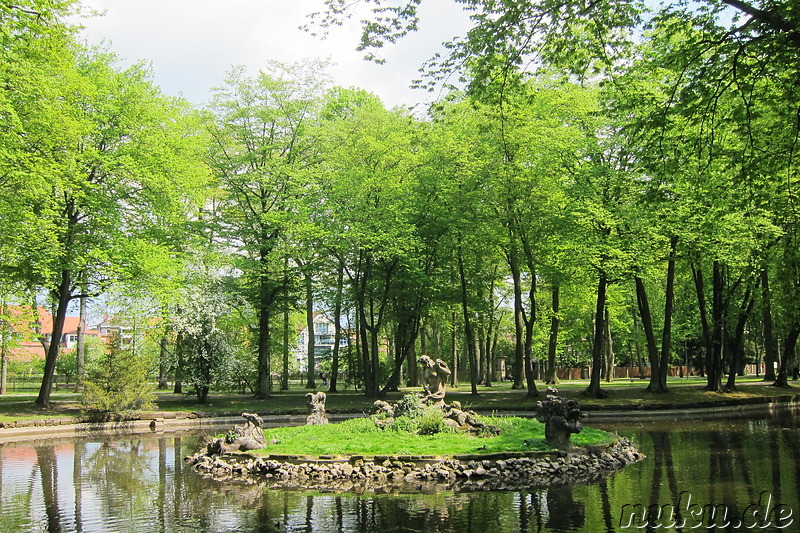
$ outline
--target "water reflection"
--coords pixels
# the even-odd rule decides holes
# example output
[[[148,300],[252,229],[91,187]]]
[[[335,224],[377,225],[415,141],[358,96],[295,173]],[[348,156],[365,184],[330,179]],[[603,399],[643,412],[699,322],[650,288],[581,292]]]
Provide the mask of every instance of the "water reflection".
[[[75,532],[266,532],[277,531],[392,532],[396,531],[467,532],[524,531],[529,532],[626,531],[631,523],[650,531],[678,531],[682,520],[693,518],[691,504],[715,506],[728,512],[730,517],[742,517],[753,504],[764,503],[768,493],[775,518],[774,504],[797,505],[800,470],[795,452],[799,434],[796,416],[750,421],[678,424],[665,427],[644,424],[608,427],[633,439],[649,458],[595,485],[532,488],[528,491],[397,495],[387,494],[335,494],[269,490],[257,485],[225,485],[201,478],[183,464],[182,456],[199,449],[199,437],[187,435],[109,440],[72,439],[0,445],[0,531],[68,533]],[[778,531],[785,521],[760,530]],[[792,509],[795,527],[800,509]]]

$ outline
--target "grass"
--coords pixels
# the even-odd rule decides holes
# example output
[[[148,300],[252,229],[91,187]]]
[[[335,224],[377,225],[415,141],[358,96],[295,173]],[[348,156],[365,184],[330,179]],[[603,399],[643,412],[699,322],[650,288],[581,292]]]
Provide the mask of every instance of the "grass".
[[[578,400],[584,409],[636,409],[649,407],[678,408],[703,407],[771,398],[797,394],[798,388],[776,388],[754,376],[737,379],[738,391],[730,394],[704,391],[705,382],[703,378],[673,378],[669,380],[670,394],[652,394],[644,391],[649,381],[621,379],[613,383],[602,383],[602,389],[608,392],[608,397],[602,400],[586,398],[582,394],[588,383],[580,380],[563,382],[557,386],[560,395]],[[167,391],[158,391],[157,411],[188,412],[196,411],[219,415],[237,415],[244,411],[266,414],[306,414],[305,394],[310,391],[298,386],[288,391],[276,391],[269,400],[256,400],[250,395],[226,393],[210,395],[207,405],[199,405],[195,396],[187,394],[177,395]],[[448,389],[447,402],[460,401],[464,407],[486,415],[495,412],[531,412],[535,410],[536,402],[544,397],[545,385],[538,383],[540,398],[526,398],[526,390],[512,390],[509,383],[505,382],[489,387],[478,386],[478,396],[471,395],[469,385]],[[17,420],[70,417],[80,416],[79,394],[56,391],[51,398],[51,407],[44,409],[34,406],[35,392],[0,395],[0,422],[12,422]],[[360,393],[351,390],[328,395],[327,408],[330,413],[370,413],[373,401]],[[396,401],[405,393],[421,389],[406,388],[400,392],[390,393],[385,400]]]
[[[515,417],[482,417],[481,421],[501,428],[500,436],[478,437],[459,432],[442,432],[431,435],[420,435],[396,430],[378,428],[370,418],[360,417],[339,423],[313,426],[283,427],[263,430],[267,441],[278,441],[259,451],[271,455],[305,455],[310,456],[333,455],[422,455],[449,456],[463,454],[485,454],[507,452],[542,451],[551,449],[545,441],[543,424],[535,420]],[[616,437],[606,432],[591,428],[585,428],[582,432],[572,437],[573,444],[580,446],[606,444]]]

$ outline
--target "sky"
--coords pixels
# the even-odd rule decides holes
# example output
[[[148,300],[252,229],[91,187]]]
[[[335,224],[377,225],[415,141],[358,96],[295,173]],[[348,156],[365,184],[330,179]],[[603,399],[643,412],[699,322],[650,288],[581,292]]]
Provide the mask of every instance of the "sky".
[[[298,28],[308,22],[307,15],[322,8],[323,0],[149,0],[83,0],[84,7],[106,14],[82,20],[82,37],[90,44],[106,43],[122,60],[123,66],[143,59],[151,64],[155,82],[166,94],[184,97],[199,106],[210,99],[211,88],[221,85],[226,72],[234,65],[243,65],[254,75],[272,59],[292,64],[305,58],[330,58],[335,64],[328,70],[336,85],[366,89],[380,97],[387,107],[408,106],[434,100],[437,93],[409,89],[410,82],[419,76],[418,70],[422,63],[441,49],[441,43],[465,32],[469,18],[453,0],[431,0],[422,4],[420,29],[380,53],[386,64],[379,65],[362,59],[362,54],[355,51],[360,35],[358,21],[350,21],[332,30],[325,41]]]

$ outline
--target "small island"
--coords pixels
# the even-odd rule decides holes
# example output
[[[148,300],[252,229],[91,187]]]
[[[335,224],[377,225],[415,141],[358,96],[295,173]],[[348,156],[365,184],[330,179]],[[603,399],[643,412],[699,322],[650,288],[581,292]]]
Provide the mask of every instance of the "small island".
[[[185,459],[200,474],[222,481],[235,480],[281,488],[355,492],[418,492],[484,490],[509,490],[538,486],[586,483],[601,479],[644,457],[629,440],[600,430],[581,427],[578,402],[562,398],[550,387],[546,400],[538,404],[537,419],[481,416],[455,402],[449,405],[444,402],[444,389],[439,381],[433,395],[431,385],[426,383],[421,394],[408,394],[394,404],[377,400],[373,415],[355,418],[336,424],[318,423],[325,414],[325,393],[308,394],[310,414],[306,425],[265,429],[259,415],[242,413],[247,423],[209,441],[205,449]],[[419,358],[423,367],[431,368],[431,361]]]

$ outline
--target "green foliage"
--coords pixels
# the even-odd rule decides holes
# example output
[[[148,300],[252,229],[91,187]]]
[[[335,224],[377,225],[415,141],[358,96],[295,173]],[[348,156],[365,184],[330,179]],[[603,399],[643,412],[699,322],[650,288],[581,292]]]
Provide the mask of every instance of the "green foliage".
[[[83,408],[89,412],[101,413],[105,415],[127,415],[139,410],[152,408],[155,397],[154,386],[149,381],[148,376],[153,362],[133,351],[120,346],[119,339],[115,338],[111,342],[102,356],[96,359],[89,365],[84,384],[85,388],[81,400]]]
[[[71,377],[76,375],[77,371],[77,348],[65,350],[61,353],[57,362],[56,369],[57,373]],[[84,365],[89,366],[96,360],[102,356],[106,349],[103,340],[95,336],[87,336],[84,340],[85,344]]]
[[[433,435],[445,431],[447,427],[444,423],[444,410],[435,406],[426,406],[418,417],[419,433],[421,435]]]
[[[179,312],[172,317],[171,326],[176,334],[176,349],[180,355],[182,364],[181,368],[183,380],[189,384],[201,403],[205,403],[212,385],[223,383],[228,379],[236,379],[232,374],[234,367],[238,365],[233,359],[235,352],[225,328],[226,321],[230,319],[231,295],[225,291],[221,280],[208,277],[187,283],[182,292],[183,297],[179,307]]]
[[[394,405],[395,416],[398,418],[404,417],[412,419],[417,419],[421,414],[423,410],[423,406],[422,406],[418,395],[411,393],[412,394],[407,394],[400,398]]]

